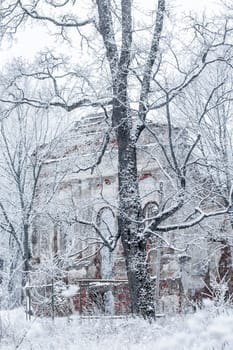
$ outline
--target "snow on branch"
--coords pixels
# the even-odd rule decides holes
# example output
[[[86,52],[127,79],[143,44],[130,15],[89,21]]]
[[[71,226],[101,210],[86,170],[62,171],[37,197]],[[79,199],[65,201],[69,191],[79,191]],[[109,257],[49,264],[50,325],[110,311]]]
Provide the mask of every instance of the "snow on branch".
[[[84,26],[88,24],[94,23],[94,19],[93,18],[89,18],[83,21],[78,21],[75,17],[63,16],[61,20],[60,21],[48,16],[41,15],[34,9],[36,8],[28,9],[23,5],[21,0],[18,1],[19,5],[25,14],[31,18],[37,20],[46,21],[51,23],[59,27],[79,27]],[[67,1],[61,6],[63,6],[69,1]],[[58,5],[54,5],[54,7],[58,7]]]
[[[220,216],[231,212],[232,210],[232,204],[233,186],[231,186],[231,189],[229,195],[229,204],[225,209],[207,212],[203,211],[200,207],[195,208],[195,212],[193,214],[199,213],[197,214],[199,214],[196,218],[191,220],[187,222],[183,222],[179,224],[170,225],[158,226],[156,227],[156,231],[160,232],[164,232],[171,231],[179,229],[186,229],[194,226],[198,224],[205,219],[211,217]]]

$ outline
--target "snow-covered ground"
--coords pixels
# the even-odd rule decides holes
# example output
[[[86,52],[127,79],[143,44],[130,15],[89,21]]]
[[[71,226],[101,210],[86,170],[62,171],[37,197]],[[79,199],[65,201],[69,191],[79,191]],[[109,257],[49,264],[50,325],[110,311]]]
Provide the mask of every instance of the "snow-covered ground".
[[[25,320],[25,315],[21,309],[10,311],[2,311],[0,314],[0,350],[11,350],[15,349],[26,350],[120,350],[233,350],[233,310],[227,307],[216,308],[209,304],[202,310],[200,310],[193,314],[163,318],[151,324],[139,319],[120,319],[116,320],[102,319],[89,319],[81,320],[77,317],[73,316],[70,320],[63,318],[55,319],[54,323],[49,319],[32,319],[30,322]]]

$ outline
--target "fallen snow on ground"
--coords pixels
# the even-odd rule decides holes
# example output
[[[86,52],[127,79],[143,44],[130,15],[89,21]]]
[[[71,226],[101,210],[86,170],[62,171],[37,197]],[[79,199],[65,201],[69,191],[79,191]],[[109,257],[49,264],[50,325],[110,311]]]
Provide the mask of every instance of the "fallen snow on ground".
[[[105,319],[90,319],[80,320],[77,316],[73,316],[69,319],[65,318],[61,318],[55,319],[54,323],[49,319],[33,319],[30,321],[25,321],[25,315],[22,309],[0,312],[0,350],[7,350],[109,350],[218,350],[233,350],[233,311],[230,307],[220,308],[216,308],[208,304],[204,309],[200,310],[193,314],[168,317],[159,320],[154,323],[150,324],[140,319],[119,319],[115,320]]]

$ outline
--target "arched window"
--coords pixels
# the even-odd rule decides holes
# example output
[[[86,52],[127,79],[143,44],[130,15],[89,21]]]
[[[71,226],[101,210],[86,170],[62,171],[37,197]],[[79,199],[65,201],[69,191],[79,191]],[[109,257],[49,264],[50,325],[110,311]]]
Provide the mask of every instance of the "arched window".
[[[160,270],[161,248],[161,244],[160,240],[155,237],[152,236],[147,242],[147,261],[151,275],[154,276],[160,276]],[[153,219],[151,220],[149,219],[155,217],[158,213],[159,210],[157,202],[153,201],[149,201],[144,207],[143,211],[145,219],[147,219],[146,225],[149,225]],[[157,278],[156,281],[156,294],[157,296],[159,285],[159,278]]]
[[[111,246],[114,241],[115,233],[116,232],[115,215],[113,211],[110,207],[103,207],[99,212],[97,216],[97,224],[101,233],[104,238]],[[108,246],[103,246],[100,252],[101,257],[100,268],[100,272],[101,278],[106,280],[113,279],[114,254],[109,248]],[[110,286],[108,287],[103,296],[105,313],[114,315],[114,298],[113,293]]]
[[[104,238],[110,242],[114,239],[116,230],[115,219],[115,214],[111,208],[109,207],[104,207],[100,209],[97,215],[97,225],[101,228],[101,232],[104,237]]]
[[[158,209],[158,205],[155,201],[151,201],[149,202],[145,205],[143,210],[144,216],[147,219],[152,218],[157,215],[159,208]]]
[[[104,239],[111,245],[114,241],[116,229],[115,219],[115,215],[113,211],[110,207],[102,207],[98,213],[97,218],[97,224],[100,230],[100,232]],[[113,254],[107,246],[104,246],[101,251],[101,277],[104,279],[111,279],[112,277],[113,261]]]

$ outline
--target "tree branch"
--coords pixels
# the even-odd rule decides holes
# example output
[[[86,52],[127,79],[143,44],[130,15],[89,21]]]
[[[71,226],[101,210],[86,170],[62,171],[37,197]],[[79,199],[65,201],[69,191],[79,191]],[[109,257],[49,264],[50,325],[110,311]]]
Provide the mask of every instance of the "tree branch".
[[[63,17],[61,21],[59,21],[50,17],[41,15],[39,15],[35,9],[29,10],[24,6],[23,5],[21,0],[19,0],[19,5],[26,15],[33,19],[38,20],[46,21],[51,23],[59,27],[67,27],[71,28],[84,26],[88,24],[94,23],[94,19],[87,19],[83,21],[80,22],[75,19],[76,18],[71,18],[64,16]]]
[[[147,109],[148,111],[148,96],[150,88],[151,77],[154,64],[159,52],[159,44],[161,37],[163,26],[165,11],[165,0],[158,0],[157,14],[156,16],[155,27],[153,36],[150,50],[145,67],[143,78],[141,91],[139,105],[139,115],[142,121],[143,119],[144,121],[146,114]]]

